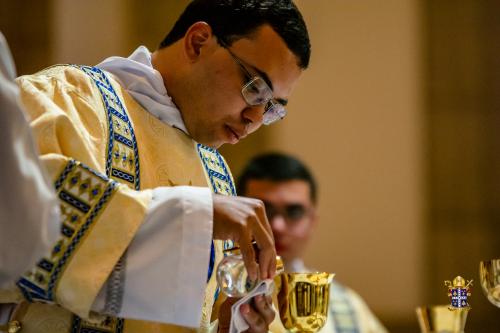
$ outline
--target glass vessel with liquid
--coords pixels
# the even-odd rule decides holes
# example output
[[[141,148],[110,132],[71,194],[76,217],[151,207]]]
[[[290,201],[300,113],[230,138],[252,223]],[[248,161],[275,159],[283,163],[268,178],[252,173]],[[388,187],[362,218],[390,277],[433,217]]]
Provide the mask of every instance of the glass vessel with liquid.
[[[258,280],[254,281],[250,280],[241,254],[230,254],[225,256],[219,264],[217,268],[217,281],[221,291],[230,297],[236,297],[238,298],[243,297],[251,291],[258,284]],[[276,276],[284,271],[284,267],[282,259],[277,255],[276,262]]]
[[[483,291],[487,297],[490,302],[494,305],[500,308],[500,259],[492,259],[494,260],[480,261],[480,280]]]

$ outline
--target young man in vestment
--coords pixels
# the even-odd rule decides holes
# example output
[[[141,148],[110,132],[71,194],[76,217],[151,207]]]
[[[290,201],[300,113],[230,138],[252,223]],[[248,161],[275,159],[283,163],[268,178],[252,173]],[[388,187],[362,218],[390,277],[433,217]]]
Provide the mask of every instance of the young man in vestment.
[[[217,309],[221,300],[215,279],[215,268],[223,255],[223,250],[238,242],[251,279],[273,278],[276,268],[274,241],[263,205],[259,200],[237,197],[230,170],[216,149],[226,143],[234,144],[263,125],[268,125],[285,117],[285,105],[299,76],[308,65],[310,53],[309,37],[302,16],[291,0],[262,1],[194,0],[186,9],[158,49],[152,53],[140,46],[128,58],[110,57],[94,67],[86,66],[58,65],[17,80],[24,106],[29,115],[43,165],[52,181],[59,201],[62,218],[58,225],[60,236],[49,253],[40,253],[40,260],[21,277],[12,277],[12,287],[0,290],[1,311],[9,314],[9,327],[24,332],[156,332],[217,331]],[[259,297],[241,308],[241,315],[249,326],[249,332],[265,332],[275,315],[268,298]],[[25,249],[19,248],[10,254],[23,260]],[[254,252],[253,242],[257,243],[258,253]]]
[[[305,272],[310,271],[305,265],[302,259],[308,241],[318,221],[317,212],[317,186],[312,174],[302,162],[291,156],[279,153],[270,153],[254,157],[245,167],[238,181],[238,190],[241,195],[259,199],[265,204],[267,217],[274,235],[277,252],[283,259],[286,272]],[[320,332],[325,333],[386,333],[386,330],[357,293],[334,280],[331,285],[329,310],[327,322]],[[275,322],[272,327],[279,327],[281,323]]]

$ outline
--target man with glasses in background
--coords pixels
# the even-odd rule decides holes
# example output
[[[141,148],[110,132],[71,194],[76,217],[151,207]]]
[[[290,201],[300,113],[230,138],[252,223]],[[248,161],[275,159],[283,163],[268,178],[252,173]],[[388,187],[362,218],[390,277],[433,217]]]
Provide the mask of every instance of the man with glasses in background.
[[[42,162],[53,182],[61,206],[60,237],[49,253],[41,253],[39,262],[20,277],[12,276],[12,289],[0,291],[3,312],[11,311],[9,326],[22,328],[23,332],[184,332],[189,330],[216,331],[219,293],[215,280],[215,268],[223,255],[223,249],[234,246],[231,241],[238,242],[251,279],[265,279],[274,277],[276,253],[272,233],[260,200],[237,197],[229,168],[216,149],[226,143],[235,144],[264,124],[269,125],[285,116],[285,105],[297,80],[309,64],[310,46],[307,30],[301,14],[291,0],[260,1],[210,0],[194,0],[187,7],[159,47],[152,53],[144,46],[137,48],[128,58],[110,57],[94,67],[65,65],[54,66],[35,74],[18,78],[22,101],[30,118]],[[275,315],[268,298],[260,297],[241,307],[241,314],[249,326],[249,332],[265,332]],[[23,261],[25,248],[9,251]],[[18,227],[23,221],[16,221],[12,228]],[[253,242],[257,243],[258,253],[254,251]]]
[[[291,156],[278,153],[270,153],[255,157],[247,164],[238,180],[238,191],[242,195],[262,200],[265,205],[266,213],[274,235],[277,252],[283,259],[286,272],[309,272],[302,259],[308,241],[318,221],[317,212],[317,187],[315,179],[306,166],[299,160]],[[369,309],[361,297],[352,290],[333,280],[331,287],[328,321],[320,332],[347,333],[387,333],[385,329]],[[272,328],[279,327],[279,323],[275,323]]]

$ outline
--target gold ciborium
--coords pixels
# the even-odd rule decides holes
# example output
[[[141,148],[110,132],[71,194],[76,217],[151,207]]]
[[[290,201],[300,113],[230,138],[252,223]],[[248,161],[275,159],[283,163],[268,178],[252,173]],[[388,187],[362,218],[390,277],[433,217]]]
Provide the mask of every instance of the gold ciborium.
[[[422,306],[417,308],[416,311],[420,327],[422,333],[463,333],[464,331],[466,321],[469,308],[450,310],[448,305],[436,305],[432,306]]]
[[[329,302],[330,284],[335,274],[321,273],[284,273],[279,276],[280,281],[278,286],[279,290],[278,299],[279,312],[282,324],[290,332],[314,333],[323,327],[327,319]]]
[[[500,308],[500,259],[493,259],[495,260],[483,261],[480,262],[480,280],[483,291],[491,303]]]

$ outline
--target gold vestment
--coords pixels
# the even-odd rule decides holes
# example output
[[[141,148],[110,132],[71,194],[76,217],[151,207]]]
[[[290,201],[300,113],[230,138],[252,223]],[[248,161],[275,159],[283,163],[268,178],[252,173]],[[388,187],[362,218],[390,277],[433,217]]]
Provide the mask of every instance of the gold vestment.
[[[120,259],[141,225],[152,196],[151,189],[162,186],[186,185],[208,187],[218,194],[235,195],[232,177],[226,163],[216,150],[198,144],[183,132],[162,122],[141,107],[112,76],[95,68],[57,65],[30,76],[18,78],[22,101],[30,117],[42,160],[54,184],[61,203],[62,220],[61,239],[54,247],[53,252],[41,260],[38,265],[18,282],[19,290],[0,290],[0,303],[17,303],[26,298],[33,303],[24,303],[16,315],[22,326],[22,332],[62,333],[76,332],[190,332],[195,330],[177,326],[97,315],[91,311],[91,306],[111,274],[116,273]],[[206,288],[200,327],[201,332],[210,330],[217,286],[213,269]],[[221,260],[224,242],[214,240],[212,269]]]

